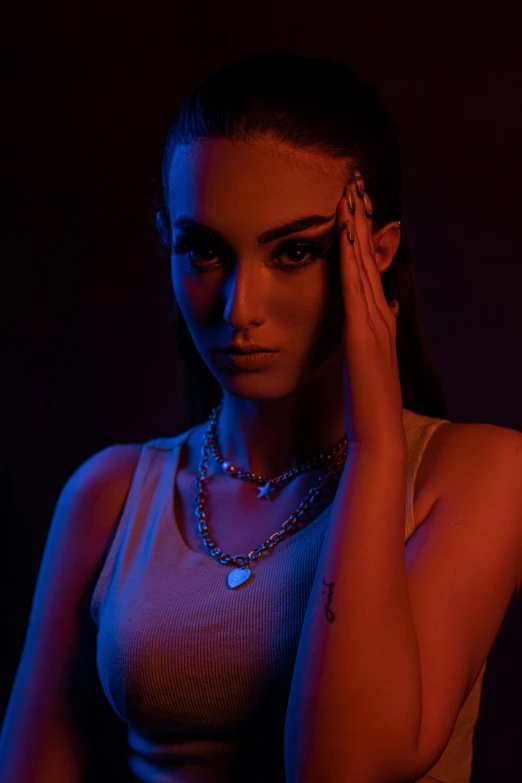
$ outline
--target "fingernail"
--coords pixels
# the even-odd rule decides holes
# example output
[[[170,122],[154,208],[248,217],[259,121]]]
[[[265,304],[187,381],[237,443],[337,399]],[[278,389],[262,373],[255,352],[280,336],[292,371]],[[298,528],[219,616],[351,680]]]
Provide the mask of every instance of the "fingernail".
[[[347,202],[348,209],[350,214],[354,215],[356,211],[356,204],[355,199],[353,193],[348,184],[346,184],[345,189],[345,195]]]
[[[355,241],[355,232],[354,227],[351,221],[350,220],[346,220],[345,222],[345,226],[347,233],[348,238],[351,244],[353,245]]]
[[[371,218],[373,214],[373,209],[371,201],[369,195],[365,192],[363,198],[366,214],[368,218]]]
[[[361,199],[364,197],[365,191],[364,181],[361,174],[360,170],[356,168],[353,171],[353,175],[355,180],[356,188],[358,194]]]

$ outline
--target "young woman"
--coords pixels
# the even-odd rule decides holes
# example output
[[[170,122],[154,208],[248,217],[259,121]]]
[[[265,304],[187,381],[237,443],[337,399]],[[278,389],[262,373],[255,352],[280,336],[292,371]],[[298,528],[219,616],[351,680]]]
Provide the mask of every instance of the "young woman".
[[[196,383],[204,414],[185,432],[139,444],[111,446],[87,460],[70,478],[59,498],[42,563],[25,645],[4,725],[0,771],[5,782],[81,781],[89,764],[88,712],[91,684],[98,675],[109,703],[127,725],[130,770],[137,781],[288,781],[292,783],[384,783],[435,780],[458,783],[470,781],[473,730],[486,660],[522,570],[521,495],[522,434],[488,424],[456,424],[445,418],[443,395],[423,340],[412,261],[401,226],[399,146],[394,125],[374,90],[342,64],[278,52],[241,58],[211,75],[188,96],[169,134],[163,164],[164,207],[157,214],[158,229],[170,256],[182,352]]]

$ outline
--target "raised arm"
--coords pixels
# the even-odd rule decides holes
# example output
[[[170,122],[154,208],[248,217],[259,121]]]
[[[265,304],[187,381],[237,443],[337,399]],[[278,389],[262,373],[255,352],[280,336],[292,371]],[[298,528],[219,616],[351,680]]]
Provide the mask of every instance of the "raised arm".
[[[110,446],[89,458],[70,477],[59,496],[51,524],[39,572],[23,650],[7,708],[0,743],[0,781],[6,783],[79,783],[84,780],[89,759],[89,736],[86,728],[96,674],[96,629],[89,612],[90,596],[123,507],[140,452],[139,444]]]

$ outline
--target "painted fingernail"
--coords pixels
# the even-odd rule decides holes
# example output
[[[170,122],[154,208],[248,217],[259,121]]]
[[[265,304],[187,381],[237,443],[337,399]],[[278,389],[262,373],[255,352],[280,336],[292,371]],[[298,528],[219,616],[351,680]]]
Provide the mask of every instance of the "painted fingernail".
[[[356,211],[356,204],[355,199],[353,193],[348,184],[345,187],[345,195],[347,202],[348,209],[350,214],[354,215]]]
[[[368,218],[371,218],[373,214],[373,209],[371,201],[369,195],[365,192],[363,199],[366,214]]]
[[[355,241],[355,232],[353,224],[350,220],[346,220],[345,222],[345,226],[348,238],[351,244],[353,245]]]
[[[364,181],[362,177],[361,173],[359,169],[354,169],[353,174],[356,186],[357,193],[362,200],[365,194],[365,190]]]

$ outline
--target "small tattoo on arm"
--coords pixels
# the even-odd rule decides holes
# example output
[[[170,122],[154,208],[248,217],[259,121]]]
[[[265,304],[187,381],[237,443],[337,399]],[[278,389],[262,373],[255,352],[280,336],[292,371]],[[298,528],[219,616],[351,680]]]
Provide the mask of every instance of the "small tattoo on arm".
[[[329,583],[325,582],[324,575],[323,577],[323,583],[328,589],[328,599],[325,605],[325,614],[326,618],[329,622],[333,622],[335,620],[335,616],[329,607],[331,602],[333,590],[334,582]]]

